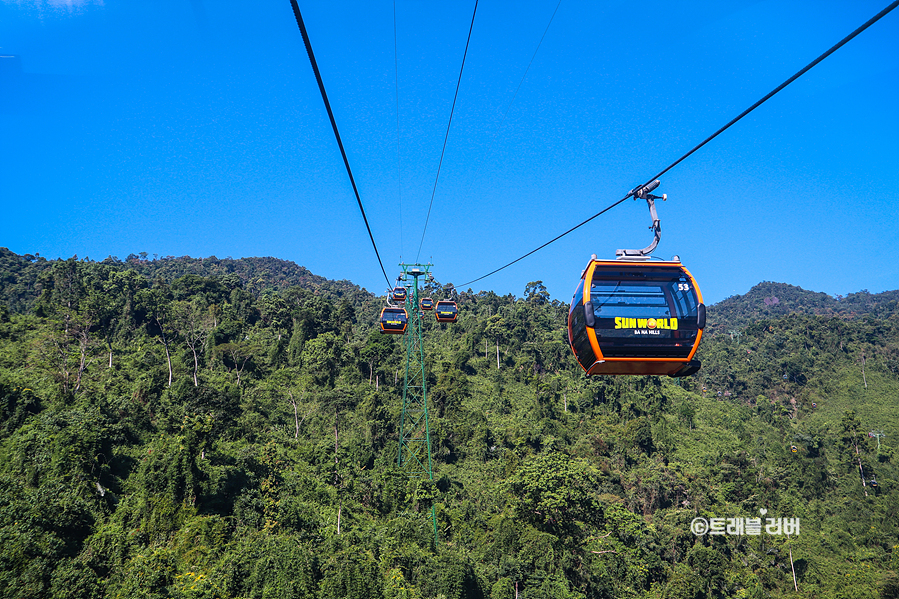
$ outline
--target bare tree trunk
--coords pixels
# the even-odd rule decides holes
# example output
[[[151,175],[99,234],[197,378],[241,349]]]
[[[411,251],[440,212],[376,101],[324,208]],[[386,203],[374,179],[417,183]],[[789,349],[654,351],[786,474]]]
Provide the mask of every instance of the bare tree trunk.
[[[867,385],[865,372],[865,368],[866,358],[863,352],[862,357],[862,371],[865,389],[867,390],[868,386]]]
[[[245,367],[251,356],[246,356],[243,361],[244,362],[239,362],[239,354],[235,352],[231,352],[231,356],[235,366],[235,370],[237,377],[237,383],[239,387],[241,384],[241,376],[242,372]]]
[[[334,427],[335,441],[335,485],[337,489],[339,499],[339,503],[337,523],[337,534],[339,535],[341,531],[340,525],[341,525],[342,502],[341,491],[339,483],[338,464],[338,451],[339,447],[338,426],[338,413],[335,407],[335,423]]]
[[[859,444],[855,443],[855,447],[857,458],[858,465],[863,486],[865,496],[867,497],[868,495],[866,482],[862,464],[859,453],[858,445]]]
[[[334,426],[335,444],[335,486],[337,486],[339,481],[338,474],[338,451],[339,447],[338,430],[338,423],[337,412],[335,408],[335,422]]]
[[[168,377],[168,386],[170,387],[172,384],[173,374],[173,370],[171,358],[169,350],[168,344],[166,341],[164,344],[167,359],[169,376]]]
[[[792,551],[791,544],[789,544],[789,556],[791,564],[791,567],[795,591],[798,592],[798,587],[792,555]],[[789,542],[789,535],[788,537],[788,544]]]
[[[289,391],[290,401],[294,409],[295,419],[295,440],[298,440],[299,423],[297,409],[297,404],[293,397],[292,393]]]
[[[196,350],[193,346],[191,347],[192,351],[194,360],[194,367],[193,380],[196,388],[198,385],[198,359]]]
[[[169,377],[168,378],[168,386],[170,387],[172,383],[173,377],[173,370],[168,341],[165,335],[164,328],[161,321],[157,317],[156,321],[158,326],[160,330],[161,342],[164,346],[165,351],[167,359]]]
[[[498,344],[498,340],[497,338],[496,347],[496,348],[497,369],[501,368],[500,367],[500,356]]]
[[[86,330],[83,330],[79,336],[79,348],[80,352],[79,363],[76,379],[76,384],[74,390],[76,392],[80,390],[82,376],[86,368],[87,362],[87,357],[88,335]]]
[[[54,337],[52,341],[54,349],[54,353],[58,358],[58,365],[63,385],[63,390],[67,395],[69,388],[68,352],[66,337],[63,335],[63,342]]]

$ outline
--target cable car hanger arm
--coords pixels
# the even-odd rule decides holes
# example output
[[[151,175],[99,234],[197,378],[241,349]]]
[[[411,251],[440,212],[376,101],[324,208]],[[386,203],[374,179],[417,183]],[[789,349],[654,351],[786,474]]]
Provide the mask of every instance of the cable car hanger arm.
[[[654,238],[651,244],[645,248],[638,250],[634,250],[620,249],[616,250],[616,256],[620,259],[649,259],[651,254],[656,248],[660,240],[661,232],[660,221],[655,208],[654,200],[657,199],[667,200],[667,195],[657,196],[650,193],[660,186],[660,180],[656,179],[646,185],[636,188],[627,194],[635,199],[645,199],[649,208],[652,221],[650,228],[654,234]]]

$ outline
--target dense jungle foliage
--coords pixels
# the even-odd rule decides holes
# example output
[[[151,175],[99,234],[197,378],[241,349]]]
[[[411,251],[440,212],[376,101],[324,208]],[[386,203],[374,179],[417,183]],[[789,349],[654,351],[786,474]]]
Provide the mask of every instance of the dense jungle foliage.
[[[567,303],[552,300],[540,282],[528,283],[522,297],[461,293],[458,323],[423,322],[435,481],[412,480],[395,466],[405,358],[400,338],[379,335],[374,321],[384,301],[348,283],[325,280],[292,263],[269,258],[235,260],[129,257],[126,261],[50,260],[0,250],[0,597],[366,598],[505,599],[638,597],[681,599],[796,596],[844,598],[899,598],[899,473],[894,449],[899,432],[899,310],[896,292],[832,297],[770,282],[709,308],[710,322],[700,352],[703,370],[686,381],[655,377],[584,377],[566,342]],[[794,534],[692,534],[694,518],[771,518],[800,519]],[[433,507],[439,531],[436,546],[429,516]]]

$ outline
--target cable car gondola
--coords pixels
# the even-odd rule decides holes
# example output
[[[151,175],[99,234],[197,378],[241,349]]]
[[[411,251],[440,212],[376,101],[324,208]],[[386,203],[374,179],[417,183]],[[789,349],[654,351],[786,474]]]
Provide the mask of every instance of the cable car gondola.
[[[407,291],[405,287],[397,286],[392,290],[391,295],[391,301],[404,302],[407,296]]]
[[[432,298],[427,297],[420,300],[420,309],[424,311],[431,311],[434,307],[434,303]]]
[[[571,303],[568,322],[569,342],[578,361],[588,375],[666,375],[677,377],[692,375],[700,369],[700,362],[693,359],[699,344],[706,319],[706,312],[696,280],[677,258],[667,261],[649,262],[649,256],[660,239],[660,224],[652,201],[660,197],[649,194],[660,183],[656,182],[633,192],[634,197],[646,199],[650,209],[655,237],[651,245],[641,250],[617,250],[618,260],[599,260],[594,256],[585,269]]]
[[[608,374],[689,376],[699,370],[699,363],[693,359],[705,325],[705,309],[695,278],[678,262],[637,262],[605,261],[593,259],[588,265],[573,298],[569,315],[569,342],[579,362],[588,375]]]
[[[382,309],[379,319],[381,333],[388,334],[404,334],[407,326],[408,316],[404,308],[386,307]]]
[[[435,317],[438,322],[456,322],[458,315],[458,308],[456,302],[452,301],[442,300],[437,302],[435,309]]]

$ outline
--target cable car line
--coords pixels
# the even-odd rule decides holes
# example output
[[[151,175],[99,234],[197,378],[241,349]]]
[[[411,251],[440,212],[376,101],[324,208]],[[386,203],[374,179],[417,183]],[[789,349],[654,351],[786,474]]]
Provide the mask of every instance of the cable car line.
[[[394,47],[395,79],[396,130],[397,136],[397,170],[398,198],[399,210],[398,210],[400,234],[400,249],[402,255],[403,245],[402,206],[401,198],[402,194],[401,169],[400,140],[399,113],[398,80],[398,61],[397,38],[396,0],[393,1]]]
[[[709,142],[790,84],[851,40],[898,6],[899,0],[895,0],[891,4],[810,63],[732,120],[658,174],[649,180],[651,181],[659,178]]]
[[[427,229],[429,218],[433,204],[446,147],[459,90],[472,32],[478,5],[478,0],[476,0],[462,62],[452,105],[451,111],[439,162],[436,176],[428,211],[418,252],[416,255],[416,262],[418,261]],[[295,0],[290,1],[295,2]]]
[[[578,224],[554,238],[531,251],[487,274],[460,285],[460,287],[465,287],[473,283],[481,280],[499,272],[525,258],[533,254],[572,232],[613,208],[626,200],[634,193],[630,192],[627,196],[605,208],[596,214]]]
[[[520,81],[504,113],[500,123],[487,149],[483,154],[484,158],[480,162],[477,173],[473,177],[469,186],[468,191],[470,193],[472,187],[479,176],[484,163],[489,156],[498,135],[518,94],[531,67],[559,8],[563,0],[559,0],[555,9],[540,39]]]
[[[631,197],[637,192],[648,186],[740,120],[840,48],[879,20],[899,5],[899,0],[894,0],[892,3],[803,68],[729,122],[646,182],[645,184],[633,189],[623,198],[533,250],[483,276],[479,277],[461,285],[464,287],[497,273],[544,248],[603,214]]]
[[[313,70],[335,135],[354,193],[380,267],[389,286],[390,280],[386,272],[366,216],[359,192],[351,170],[350,166],[325,89],[323,81],[318,67],[304,22],[298,5],[297,0],[290,0],[307,52]]]
[[[505,120],[512,105],[518,94],[542,44],[548,31],[561,4],[562,0],[559,0],[553,13],[530,60],[513,96],[508,105],[499,127],[500,129]]]

